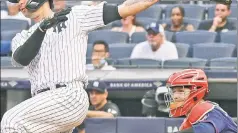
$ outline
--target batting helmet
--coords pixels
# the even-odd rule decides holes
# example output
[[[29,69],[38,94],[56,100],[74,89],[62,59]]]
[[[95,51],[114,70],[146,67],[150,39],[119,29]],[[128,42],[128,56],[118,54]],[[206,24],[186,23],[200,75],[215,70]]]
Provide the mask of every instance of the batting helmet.
[[[52,10],[53,8],[53,0],[28,0],[27,3],[26,8],[31,11],[35,11],[41,7],[46,1],[49,1],[50,7]],[[8,0],[9,2],[14,3],[18,3],[18,0]]]
[[[182,116],[188,113],[191,109],[194,106],[200,101],[204,98],[209,91],[208,86],[208,82],[207,77],[204,71],[200,69],[188,69],[172,74],[167,81],[167,86],[169,89],[169,91],[165,96],[166,101],[167,105],[170,109],[170,117],[177,117]],[[181,87],[185,87],[190,89],[190,91],[189,95],[182,103],[180,102],[176,102],[175,98],[174,100],[173,97],[173,88],[178,86]]]

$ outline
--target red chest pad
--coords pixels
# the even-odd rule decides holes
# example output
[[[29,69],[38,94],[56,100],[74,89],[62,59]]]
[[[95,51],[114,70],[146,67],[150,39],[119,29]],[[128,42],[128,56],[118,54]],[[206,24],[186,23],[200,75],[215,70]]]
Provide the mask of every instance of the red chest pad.
[[[203,117],[215,107],[215,105],[209,102],[202,102],[202,103],[195,105],[191,111],[188,117],[185,119],[180,128],[180,130],[182,130],[186,129],[190,127],[194,124],[201,120]]]

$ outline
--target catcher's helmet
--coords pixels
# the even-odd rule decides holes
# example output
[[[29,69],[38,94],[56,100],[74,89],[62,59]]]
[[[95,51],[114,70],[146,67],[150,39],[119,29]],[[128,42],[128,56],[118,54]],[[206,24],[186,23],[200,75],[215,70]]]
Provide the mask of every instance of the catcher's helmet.
[[[206,76],[204,71],[200,69],[187,69],[180,72],[175,73],[170,76],[167,82],[167,87],[169,88],[169,92],[165,96],[165,100],[167,104],[170,109],[170,117],[177,117],[182,116],[188,113],[188,111],[200,101],[207,95],[209,91],[208,86],[207,76]],[[175,102],[177,101],[173,99],[173,88],[177,86],[184,87],[191,89],[190,90],[190,92],[188,98],[183,101],[183,103]]]
[[[49,1],[50,7],[52,10],[53,8],[53,0],[28,0],[27,3],[26,8],[31,11],[35,11],[41,7],[46,1]],[[9,2],[14,3],[18,3],[18,0],[8,0]]]

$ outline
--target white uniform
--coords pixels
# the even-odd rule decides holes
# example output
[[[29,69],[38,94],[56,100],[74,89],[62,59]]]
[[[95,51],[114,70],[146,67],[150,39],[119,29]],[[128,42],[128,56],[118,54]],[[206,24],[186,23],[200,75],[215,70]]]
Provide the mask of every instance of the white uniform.
[[[87,83],[88,78],[85,72],[86,66],[86,56],[88,32],[97,28],[104,26],[103,17],[103,3],[96,6],[89,6],[81,5],[73,7],[71,12],[67,15],[68,19],[65,23],[62,23],[54,28],[48,29],[39,52],[37,55],[26,68],[29,74],[31,85],[31,92],[33,97],[12,108],[4,114],[1,124],[1,133],[48,133],[71,132],[74,127],[82,123],[86,116],[89,104],[87,93],[84,89],[84,83]],[[15,36],[12,42],[12,50],[13,54],[17,48],[23,44],[38,27],[40,23],[37,23],[27,31],[23,31]],[[37,94],[37,91],[48,87],[51,89]],[[67,87],[56,88],[55,84],[65,84]],[[14,65],[18,64],[13,60]]]

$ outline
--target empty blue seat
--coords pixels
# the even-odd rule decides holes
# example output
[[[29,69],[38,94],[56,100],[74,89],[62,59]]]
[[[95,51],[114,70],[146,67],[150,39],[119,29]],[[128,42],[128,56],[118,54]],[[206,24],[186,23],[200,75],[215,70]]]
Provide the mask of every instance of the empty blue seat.
[[[8,9],[6,1],[1,1],[1,10],[9,11],[8,10]]]
[[[90,43],[87,45],[87,49],[86,56],[87,58],[91,58],[92,55],[93,45],[94,44]]]
[[[10,30],[22,30],[27,29],[29,28],[29,24],[28,21],[24,20],[14,19],[1,19],[1,26],[2,24],[1,29],[1,31]]]
[[[146,26],[153,22],[157,22],[159,21],[154,18],[150,18],[140,17],[138,18],[136,18],[136,23],[137,21],[138,25],[140,25],[145,28],[146,28]]]
[[[217,43],[204,43],[200,44],[197,44],[193,45],[193,57],[196,58],[210,59],[215,58],[228,57],[232,57],[233,53],[235,49],[235,45],[233,44]]]
[[[166,40],[173,42],[174,32],[166,31],[165,32]]]
[[[134,32],[131,37],[131,43],[138,43],[143,42],[147,40],[146,37],[146,32]]]
[[[224,57],[222,58],[215,58],[210,60],[209,65],[211,70],[236,70],[237,68],[237,58],[235,57]]]
[[[237,48],[238,44],[238,42],[237,31],[233,30],[235,31],[221,32],[220,35],[220,42],[224,43],[235,44]],[[237,57],[237,50],[236,48],[233,54],[234,57]]]
[[[175,39],[176,43],[184,43],[189,44],[204,43],[210,43],[215,42],[216,37],[217,33],[213,32],[205,31],[194,31],[192,32],[186,31],[182,32],[177,32],[175,35]]]
[[[110,58],[114,59],[125,58],[129,58],[133,49],[135,45],[135,44],[119,43],[115,44],[110,44],[109,47]]]
[[[6,57],[1,57],[1,68],[6,67],[13,67],[11,61],[13,59],[9,56],[4,56]]]
[[[137,18],[141,17],[146,18],[152,18],[158,20],[161,18],[162,18],[162,12],[163,10],[161,6],[159,5],[154,5],[145,10],[137,14],[136,17]]]
[[[165,8],[165,17],[168,18],[169,18],[171,13],[171,9],[175,6],[180,6],[184,7],[185,13],[185,17],[188,18],[200,20],[203,20],[205,17],[206,8],[198,5],[184,4],[179,4],[175,5],[170,5]]]
[[[8,55],[11,51],[11,41],[3,41],[2,39],[1,44],[1,55]]]
[[[93,43],[98,40],[103,40],[109,44],[112,43],[128,43],[129,41],[129,34],[128,34],[124,32],[116,32],[108,30],[99,30],[91,32],[90,31],[88,38],[88,43]]]
[[[181,58],[189,56],[188,55],[188,53],[190,46],[189,44],[180,43],[176,43],[175,45],[177,49],[178,53],[178,57]]]
[[[223,43],[228,43],[238,45],[238,41],[237,32],[235,29],[234,31],[222,32],[220,34],[220,41]]]
[[[17,35],[15,34],[22,32],[19,30],[4,30],[6,31],[1,31],[1,40],[5,40],[10,41]]]
[[[138,59],[131,59],[130,61],[132,66],[136,66],[138,68],[160,68],[161,66],[162,61],[150,59],[142,59],[136,58]]]
[[[132,66],[131,63],[131,59],[129,58],[121,58],[123,59],[118,59],[113,61],[113,67],[118,68],[116,69],[120,69],[127,68],[125,69],[132,68],[136,68],[136,66]]]
[[[207,60],[206,59],[192,58],[178,58],[180,59],[166,60],[163,62],[163,68],[202,68],[202,69],[206,67]]]
[[[165,131],[164,132],[165,126],[164,128],[165,122],[164,118],[156,118],[138,117],[120,117],[116,119],[118,119],[117,126],[117,133],[164,133]]]
[[[237,18],[238,13],[238,9],[236,4],[230,6],[232,7],[230,8],[231,12],[231,14],[227,17],[232,18]],[[212,6],[207,9],[208,19],[212,19],[216,16],[214,15],[215,9],[215,5]]]
[[[115,21],[114,21],[110,23],[111,27],[121,27],[122,25],[121,20],[117,20]]]
[[[117,133],[117,122],[116,118],[114,119],[110,118],[112,119],[102,118],[94,118],[90,119],[90,118],[85,120],[85,132],[88,133]]]

